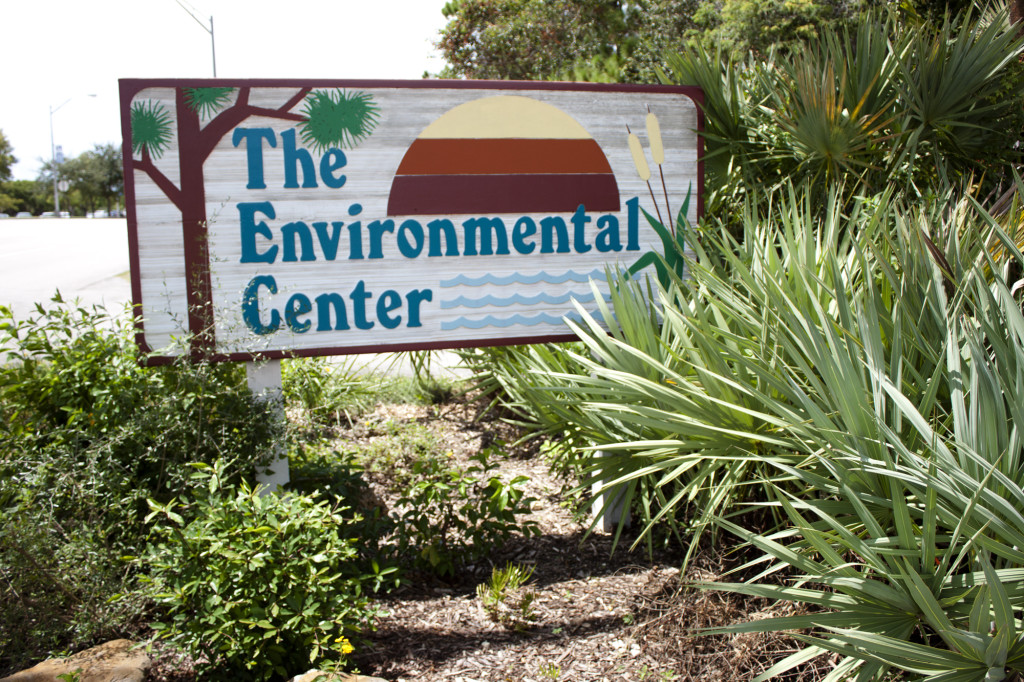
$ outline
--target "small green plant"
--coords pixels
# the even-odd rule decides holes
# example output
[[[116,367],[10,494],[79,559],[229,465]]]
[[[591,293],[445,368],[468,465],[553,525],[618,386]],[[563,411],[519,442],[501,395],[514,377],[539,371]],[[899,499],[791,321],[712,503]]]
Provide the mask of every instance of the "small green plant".
[[[544,663],[539,668],[539,672],[541,676],[552,680],[558,680],[561,675],[561,669],[557,664],[551,663]]]
[[[537,618],[532,604],[536,598],[535,592],[522,590],[534,573],[534,567],[527,568],[518,564],[507,563],[504,568],[494,567],[490,580],[477,587],[477,594],[485,611],[492,620],[518,632],[526,629]]]
[[[243,483],[236,488],[223,485],[223,465],[197,465],[196,477],[206,490],[190,501],[152,502],[153,541],[143,561],[149,595],[163,609],[164,617],[153,626],[158,638],[170,640],[204,661],[208,672],[237,679],[265,680],[290,675],[313,664],[323,669],[341,669],[354,648],[350,640],[375,614],[366,594],[383,580],[382,574],[361,574],[356,567],[355,541],[347,536],[342,510],[312,494],[261,495]]]
[[[285,361],[282,365],[282,378],[283,394],[286,405],[299,407],[307,418],[315,425],[328,426],[338,424],[351,425],[376,402],[382,387],[380,378],[361,372],[352,364],[334,364],[323,358],[300,358]]]
[[[77,668],[77,669],[57,675],[57,679],[63,682],[80,682],[82,678],[82,668]]]
[[[464,471],[436,457],[424,457],[414,462],[412,480],[397,503],[402,511],[397,523],[399,553],[417,566],[442,575],[452,575],[458,565],[479,559],[520,531],[528,536],[539,533],[536,522],[519,520],[519,516],[529,513],[534,498],[526,496],[525,485],[529,478],[520,475],[507,483],[494,474],[495,465],[489,459],[490,451],[485,449],[472,458],[477,463]]]

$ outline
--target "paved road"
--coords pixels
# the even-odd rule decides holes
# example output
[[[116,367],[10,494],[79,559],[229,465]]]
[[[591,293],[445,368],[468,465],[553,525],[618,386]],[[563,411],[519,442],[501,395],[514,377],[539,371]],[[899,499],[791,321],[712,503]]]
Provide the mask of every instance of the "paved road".
[[[112,312],[127,304],[131,298],[126,220],[122,219],[34,219],[8,219],[0,221],[0,303],[11,307],[17,318],[23,319],[33,312],[35,302],[48,302],[58,288],[65,298],[79,298],[84,305],[106,305]]]

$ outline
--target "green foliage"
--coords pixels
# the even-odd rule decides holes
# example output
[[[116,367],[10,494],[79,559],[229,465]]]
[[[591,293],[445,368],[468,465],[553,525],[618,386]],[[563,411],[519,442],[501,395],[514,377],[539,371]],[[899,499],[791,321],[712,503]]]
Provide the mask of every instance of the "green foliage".
[[[195,656],[205,656],[204,668],[219,675],[230,674],[232,679],[264,680],[296,674],[309,667],[342,668],[353,647],[349,639],[375,615],[366,593],[380,577],[355,570],[356,550],[341,509],[310,494],[261,495],[243,483],[236,488],[225,484],[223,464],[196,467],[200,486],[193,497],[161,504],[151,501],[154,541],[144,560],[150,593],[155,601],[166,609],[166,617],[154,626],[159,637],[176,643]]]
[[[536,614],[533,609],[533,602],[536,597],[536,593],[521,590],[533,575],[534,567],[526,568],[520,565],[508,563],[504,568],[494,567],[489,581],[478,586],[476,591],[484,610],[493,621],[518,632],[527,629],[532,621],[536,620]]]
[[[145,536],[146,498],[165,499],[192,486],[186,462],[225,459],[236,477],[270,454],[270,442],[279,435],[266,407],[251,398],[238,366],[180,364],[146,369],[138,364],[129,317],[76,306],[56,297],[48,307],[39,305],[33,318],[18,320],[0,306],[0,345],[9,352],[0,370],[0,573],[4,577],[0,605],[7,626],[0,633],[0,668],[40,658],[52,650],[94,643],[97,638],[128,632],[139,609],[133,602],[106,603],[113,594],[124,590],[131,571],[120,561],[123,555],[137,553]]]
[[[216,87],[192,88],[184,88],[184,95],[187,107],[193,112],[202,117],[210,117],[221,109],[229,102],[236,88],[214,86]]]
[[[529,513],[532,500],[525,492],[526,477],[518,476],[506,483],[494,471],[494,466],[486,449],[473,458],[476,464],[463,471],[435,456],[418,459],[412,464],[412,479],[397,502],[401,509],[397,521],[397,541],[399,553],[416,566],[444,576],[453,574],[458,567],[485,557],[495,547],[504,543],[518,531],[528,536],[539,533],[536,522],[519,520],[518,516]]]
[[[909,26],[877,13],[867,13],[855,28],[823,33],[800,50],[761,61],[754,58],[739,60],[696,46],[668,58],[673,81],[701,86],[705,93],[708,186],[710,193],[706,203],[712,215],[739,215],[747,190],[758,187],[764,196],[787,182],[807,179],[824,194],[841,182],[852,196],[866,186],[868,193],[895,186],[921,196],[938,194],[946,184],[983,178],[987,188],[1007,185],[1009,164],[1020,159],[1016,143],[1024,123],[1018,103],[1024,94],[1022,71],[1016,63],[1024,44],[1006,22],[1005,12],[984,23],[970,13],[940,23]]]
[[[120,147],[111,144],[96,145],[94,149],[83,153],[56,166],[51,162],[44,163],[38,181],[51,189],[55,173],[59,181],[67,183],[69,190],[61,200],[61,206],[70,208],[73,213],[77,207],[79,213],[92,212],[101,202],[109,210],[118,202],[123,192],[123,170]]]
[[[334,364],[323,358],[302,358],[287,360],[282,363],[283,396],[286,404],[301,407],[309,420],[315,424],[327,425],[345,423],[351,425],[380,398],[382,378],[361,371],[353,364]]]
[[[12,177],[12,166],[17,163],[17,159],[14,155],[13,150],[13,146],[0,129],[0,182],[9,181]]]
[[[650,534],[658,520],[688,521],[694,531],[713,525],[729,531],[765,553],[742,570],[764,567],[758,578],[770,576],[786,565],[796,577],[794,585],[759,582],[702,586],[809,604],[825,611],[716,629],[716,633],[815,627],[810,649],[779,663],[764,680],[826,649],[844,656],[835,678],[857,669],[861,679],[879,679],[890,668],[973,679],[1019,669],[1022,644],[1012,618],[993,628],[998,616],[1021,608],[1024,483],[1024,414],[1016,403],[1024,357],[1024,319],[1007,278],[1024,260],[1005,230],[970,198],[941,197],[934,203],[909,206],[882,196],[859,199],[846,216],[836,190],[823,210],[812,204],[812,192],[792,191],[763,214],[747,211],[741,240],[722,227],[702,230],[688,280],[678,280],[651,299],[645,287],[620,277],[613,282],[613,301],[602,317],[616,322],[610,333],[588,316],[576,328],[589,353],[575,356],[584,373],[558,374],[537,363],[528,370],[549,380],[534,390],[565,396],[550,408],[608,456],[593,459],[586,471],[607,489],[622,485]],[[732,519],[745,505],[773,511],[781,524],[769,534],[747,530]]]
[[[124,566],[110,555],[102,534],[86,526],[56,519],[37,508],[4,504],[0,509],[0,623],[0,675],[28,668],[54,652],[125,636],[137,623],[144,606],[134,597],[114,601],[110,598],[124,589],[126,573]]]
[[[363,92],[348,92],[338,89],[333,91],[319,90],[313,92],[306,98],[303,112],[307,119],[300,124],[300,132],[303,142],[319,153],[330,147],[347,148],[354,148],[372,133],[378,121],[380,109],[370,94]]]
[[[447,4],[443,12],[448,21],[438,45],[448,65],[442,73],[442,77],[532,80],[551,78],[592,60],[605,60],[617,54],[620,59],[628,55],[637,41],[636,28],[641,15],[638,7],[627,3],[605,0],[559,0],[552,2],[537,0],[457,0]]]
[[[694,15],[694,27],[690,35],[698,35],[703,45],[716,45],[735,55],[744,55],[751,52],[764,56],[773,50],[796,51],[796,47],[819,37],[824,33],[854,24],[869,3],[859,0],[853,2],[793,0],[703,0]]]
[[[0,211],[8,212],[12,214],[21,211],[28,211],[36,216],[48,208],[52,208],[52,193],[48,187],[36,180],[11,180],[0,184]]]
[[[147,101],[133,103],[130,112],[130,124],[133,153],[146,153],[155,158],[160,158],[170,143],[171,137],[171,116],[161,104]]]
[[[819,0],[752,2],[741,0],[648,0],[636,4],[610,0],[559,0],[553,3],[536,0],[458,0],[448,3],[442,11],[448,21],[437,44],[447,63],[440,77],[541,80],[583,80],[599,82],[652,82],[664,64],[664,55],[682,50],[688,43],[716,46],[741,57],[751,50],[766,54],[771,48],[789,48],[833,28],[855,24],[868,3]]]
[[[400,581],[399,567],[393,546],[388,542],[395,530],[395,523],[384,504],[374,493],[366,479],[364,466],[354,452],[336,450],[317,443],[300,443],[289,455],[291,481],[287,486],[288,491],[323,495],[339,508],[337,513],[344,519],[343,537],[353,540],[357,555],[355,564],[362,573],[379,575],[377,583],[372,586],[373,591],[398,585]]]

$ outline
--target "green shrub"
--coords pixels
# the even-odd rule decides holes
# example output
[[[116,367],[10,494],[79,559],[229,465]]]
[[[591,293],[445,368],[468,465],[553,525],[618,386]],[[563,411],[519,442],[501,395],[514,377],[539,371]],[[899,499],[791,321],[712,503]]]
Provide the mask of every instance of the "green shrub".
[[[367,592],[378,587],[383,575],[361,573],[357,568],[355,540],[350,537],[342,509],[311,494],[260,495],[243,482],[236,488],[223,483],[224,467],[219,462],[213,466],[197,465],[197,477],[207,491],[164,504],[152,501],[153,541],[143,560],[149,594],[167,613],[155,626],[158,637],[174,642],[202,660],[204,668],[237,679],[263,680],[296,674],[312,665],[326,669],[343,667],[353,646],[350,640],[377,614],[370,606]]]
[[[339,451],[320,443],[300,443],[289,455],[291,480],[286,487],[289,491],[323,495],[338,507],[338,513],[345,521],[342,531],[344,538],[353,540],[358,554],[358,565],[362,572],[376,572],[390,577],[388,587],[397,585],[400,581],[394,549],[388,542],[396,526],[383,502],[376,496],[365,478],[364,468],[354,451]]]
[[[79,307],[58,297],[25,320],[15,319],[8,309],[0,307],[0,346],[9,353],[0,369],[0,615],[0,670],[9,670],[59,651],[92,645],[103,637],[131,635],[138,626],[139,605],[126,601],[107,603],[112,596],[129,588],[132,570],[120,557],[137,554],[146,536],[147,497],[165,501],[193,485],[186,462],[225,459],[234,477],[249,473],[269,451],[279,430],[264,404],[254,401],[246,386],[240,365],[179,364],[148,368],[139,364],[129,316]]]
[[[536,522],[518,520],[519,515],[528,514],[533,499],[525,495],[526,476],[517,476],[507,484],[494,474],[495,465],[489,460],[489,453],[486,449],[473,458],[476,464],[465,470],[452,466],[439,457],[426,457],[416,460],[412,467],[412,480],[397,503],[402,509],[396,521],[397,544],[399,553],[414,565],[441,575],[452,575],[458,567],[484,557],[520,531],[528,537],[539,533]]]
[[[302,408],[307,419],[313,423],[322,425],[345,424],[351,426],[355,420],[375,403],[382,381],[380,377],[358,371],[353,363],[335,364],[322,357],[289,359],[282,362],[282,377],[283,395],[286,405],[295,405]]]

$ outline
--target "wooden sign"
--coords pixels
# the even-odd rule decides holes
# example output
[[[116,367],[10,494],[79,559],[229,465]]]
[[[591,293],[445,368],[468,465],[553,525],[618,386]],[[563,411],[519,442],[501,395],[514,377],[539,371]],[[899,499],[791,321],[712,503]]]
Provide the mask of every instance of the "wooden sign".
[[[120,84],[133,297],[140,347],[165,359],[184,353],[225,360],[494,345],[570,339],[564,317],[578,315],[574,302],[595,310],[593,281],[606,296],[605,271],[650,263],[664,248],[646,213],[670,227],[682,210],[692,222],[701,211],[702,185],[700,90],[688,87],[469,81],[334,81],[122,80]]]

